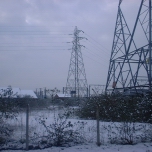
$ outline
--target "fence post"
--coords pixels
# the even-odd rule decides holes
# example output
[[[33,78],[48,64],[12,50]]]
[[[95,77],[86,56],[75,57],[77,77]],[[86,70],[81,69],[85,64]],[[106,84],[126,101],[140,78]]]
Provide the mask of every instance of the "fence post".
[[[28,152],[29,146],[29,104],[27,104],[26,115],[26,149]]]
[[[96,113],[97,127],[97,146],[100,146],[101,145],[100,140],[100,128],[99,115],[99,105],[97,105]]]

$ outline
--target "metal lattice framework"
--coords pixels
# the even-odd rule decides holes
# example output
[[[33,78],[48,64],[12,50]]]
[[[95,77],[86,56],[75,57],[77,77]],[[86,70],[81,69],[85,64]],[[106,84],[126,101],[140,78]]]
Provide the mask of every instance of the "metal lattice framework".
[[[112,89],[112,91],[119,90],[125,91],[127,89],[134,89],[136,92],[140,89],[149,89],[151,90],[152,71],[151,66],[151,50],[152,52],[151,40],[152,32],[151,28],[152,16],[151,18],[152,9],[151,0],[141,0],[141,2],[140,6],[132,33],[130,31],[124,17],[120,5],[121,7],[122,0],[120,0],[119,3],[115,29],[113,42],[111,55],[107,80],[106,87],[106,91]],[[133,39],[135,34],[138,34],[136,32],[139,25],[145,36],[145,45],[141,47],[137,47]],[[110,88],[111,83],[112,84],[112,88]],[[138,38],[140,38],[140,35],[138,35]]]
[[[104,93],[105,89],[105,85],[94,84],[90,84],[89,87],[88,91],[89,95],[89,97],[94,96],[96,96],[96,93],[98,95],[102,95],[100,94]],[[95,93],[94,94],[94,92],[95,92]]]
[[[84,38],[79,36],[79,33],[84,31],[78,30],[77,26],[76,28],[75,26],[74,34],[74,38],[72,42],[73,43],[71,56],[69,69],[67,81],[65,91],[65,95],[70,95],[70,94],[75,97],[81,97],[88,96],[88,88],[86,76],[85,71],[82,55],[81,50],[82,45],[80,45],[80,40],[84,39]]]

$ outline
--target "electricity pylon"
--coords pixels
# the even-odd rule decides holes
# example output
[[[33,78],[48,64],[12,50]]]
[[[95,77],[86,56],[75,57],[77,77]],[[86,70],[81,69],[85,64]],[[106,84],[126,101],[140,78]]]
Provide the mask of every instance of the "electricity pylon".
[[[132,89],[136,91],[143,89],[152,89],[151,87],[152,69],[151,64],[152,64],[151,60],[152,52],[151,44],[152,36],[152,28],[151,24],[152,20],[152,9],[151,0],[141,0],[141,2],[135,23],[132,33],[130,32],[120,7],[122,2],[122,0],[120,0],[119,3],[118,7],[118,11],[115,29],[110,61],[108,74],[106,86],[106,91],[112,89],[112,91],[119,90],[124,91],[128,89]],[[134,35],[139,33],[141,32],[136,32],[139,25],[145,36],[145,45],[141,47],[135,45],[134,39]],[[143,40],[143,37],[138,36],[138,38]],[[110,88],[111,83],[112,84],[112,88]]]
[[[80,32],[84,32],[80,30],[79,31],[77,27],[75,27],[74,33],[74,37],[72,43],[73,43],[71,56],[69,68],[67,80],[65,91],[65,95],[71,95],[75,97],[83,97],[87,96],[88,92],[88,88],[86,76],[85,71],[82,55],[81,51],[81,47],[85,47],[84,46],[80,45],[80,40],[84,39],[84,37],[80,37],[79,34]]]

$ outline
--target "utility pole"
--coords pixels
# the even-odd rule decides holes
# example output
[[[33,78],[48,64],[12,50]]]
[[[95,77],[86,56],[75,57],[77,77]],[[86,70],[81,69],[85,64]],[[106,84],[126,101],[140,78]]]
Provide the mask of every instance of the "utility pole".
[[[41,92],[42,88],[40,88],[40,98],[42,98],[42,90]]]
[[[99,95],[94,91],[96,90],[92,89],[96,96],[95,98],[94,96],[94,102],[96,105],[96,115],[97,129],[97,146],[100,146],[101,145],[100,138],[100,114],[99,116],[100,110],[100,106],[98,102],[99,98]]]
[[[152,86],[152,41],[151,43],[152,39],[152,22],[151,24],[152,20],[152,5],[151,0],[149,0],[149,87],[150,91],[152,88],[151,84]]]
[[[26,149],[28,152],[29,146],[29,105],[27,103],[26,116]]]
[[[45,86],[44,91],[44,98],[46,99],[47,98],[46,95],[46,91],[47,91]]]

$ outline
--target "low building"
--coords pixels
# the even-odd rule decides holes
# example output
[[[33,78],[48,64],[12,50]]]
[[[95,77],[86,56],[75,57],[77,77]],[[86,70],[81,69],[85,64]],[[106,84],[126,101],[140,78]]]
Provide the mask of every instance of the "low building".
[[[57,93],[54,97],[54,99],[59,99],[64,100],[64,99],[72,97],[70,95],[60,94],[62,93]]]

